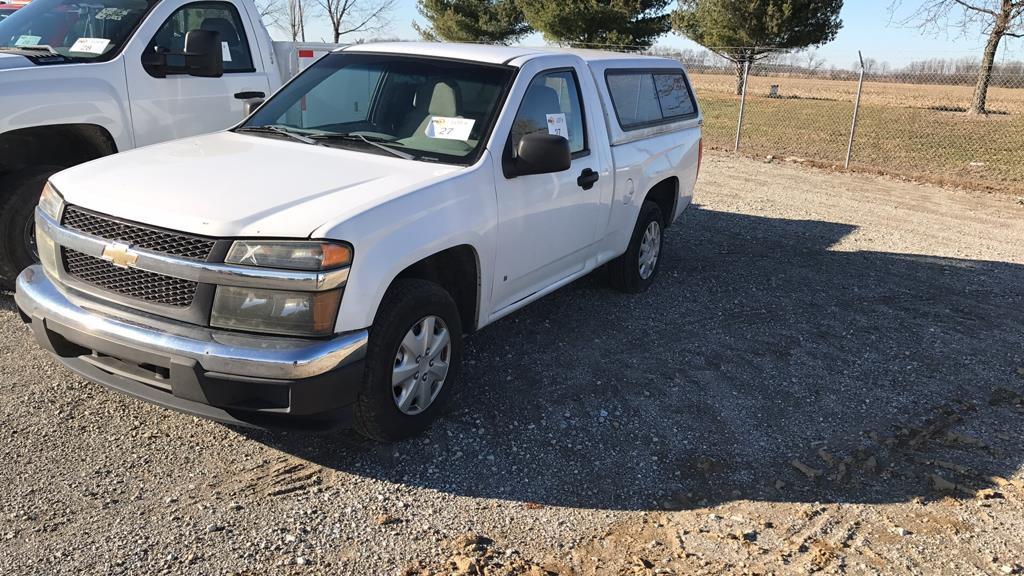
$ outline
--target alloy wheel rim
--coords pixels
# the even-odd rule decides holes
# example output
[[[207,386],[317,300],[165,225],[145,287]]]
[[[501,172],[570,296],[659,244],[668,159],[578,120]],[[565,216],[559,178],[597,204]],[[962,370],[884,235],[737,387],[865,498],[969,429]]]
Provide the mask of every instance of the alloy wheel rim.
[[[432,404],[443,387],[449,368],[451,349],[451,340],[449,331],[445,323],[440,317],[432,315],[420,319],[409,329],[399,345],[394,361],[392,380],[392,394],[396,406],[404,415],[419,415]]]
[[[638,260],[639,274],[643,280],[649,279],[652,275],[655,269],[660,252],[661,236],[661,229],[660,224],[656,221],[651,221],[645,230],[640,245],[640,252]]]

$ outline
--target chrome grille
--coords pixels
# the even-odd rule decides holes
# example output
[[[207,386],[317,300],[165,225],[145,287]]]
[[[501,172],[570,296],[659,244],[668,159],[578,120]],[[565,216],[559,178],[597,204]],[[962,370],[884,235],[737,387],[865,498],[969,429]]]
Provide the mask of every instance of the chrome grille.
[[[139,248],[176,256],[203,261],[207,260],[215,245],[215,240],[176,232],[166,231],[138,224],[124,222],[82,210],[69,205],[64,211],[63,226],[108,240],[115,240]]]
[[[197,282],[175,278],[133,268],[124,268],[118,267],[107,261],[67,248],[63,248],[66,272],[82,281],[126,296],[150,302],[184,308],[192,304],[197,288]]]

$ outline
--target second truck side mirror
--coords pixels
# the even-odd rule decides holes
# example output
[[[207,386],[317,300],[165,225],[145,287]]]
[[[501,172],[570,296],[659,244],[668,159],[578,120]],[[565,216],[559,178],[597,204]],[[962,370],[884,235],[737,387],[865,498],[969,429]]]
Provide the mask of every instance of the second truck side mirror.
[[[189,75],[199,77],[210,77],[215,78],[223,76],[223,56],[219,32],[197,29],[188,31],[185,38],[186,71]]]
[[[223,54],[218,32],[197,29],[186,32],[184,52],[173,52],[163,47],[153,46],[143,54],[142,61],[143,68],[154,78],[164,78],[170,74],[187,74],[191,76],[217,78],[223,76]]]

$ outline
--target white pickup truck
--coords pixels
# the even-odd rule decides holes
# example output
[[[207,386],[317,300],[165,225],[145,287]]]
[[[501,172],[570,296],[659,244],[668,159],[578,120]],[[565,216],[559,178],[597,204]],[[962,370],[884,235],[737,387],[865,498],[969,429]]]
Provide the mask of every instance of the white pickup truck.
[[[49,179],[35,214],[40,261],[19,275],[15,301],[40,343],[72,370],[89,379],[158,404],[226,422],[273,426],[350,421],[367,436],[390,441],[416,433],[437,415],[443,400],[459,382],[463,335],[482,327],[605,265],[613,286],[628,292],[643,292],[657,276],[663,232],[690,203],[701,160],[701,114],[687,77],[677,60],[615,54],[464,45],[399,43],[355,46],[331,53],[304,71],[234,129],[123,153],[62,171]]]
[[[113,153],[168,140],[222,130],[243,119],[246,102],[254,102],[276,90],[302,66],[338,46],[272,42],[252,0],[39,0],[6,12],[0,23],[0,288],[12,288],[18,272],[33,261],[32,209],[47,178],[58,170]]]

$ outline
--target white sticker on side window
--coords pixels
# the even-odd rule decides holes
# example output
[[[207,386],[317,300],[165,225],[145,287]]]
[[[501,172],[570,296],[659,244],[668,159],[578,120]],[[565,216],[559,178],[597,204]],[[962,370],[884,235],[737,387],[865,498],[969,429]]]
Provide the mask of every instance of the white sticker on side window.
[[[33,46],[38,45],[39,41],[41,40],[41,36],[25,35],[21,35],[15,42],[15,47],[28,46]]]
[[[465,141],[469,140],[472,129],[475,123],[475,119],[448,117],[432,116],[424,132],[427,137],[441,139],[445,139]]]
[[[561,136],[567,139],[569,138],[569,134],[567,126],[566,117],[564,113],[560,113],[556,114],[546,114],[548,133],[554,135]]]
[[[231,62],[232,60],[230,48],[228,42],[222,40],[222,60],[225,62]]]
[[[84,37],[79,39],[70,47],[69,52],[73,52],[95,54],[102,54],[110,44],[110,40],[103,38],[86,38]]]

